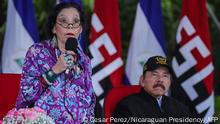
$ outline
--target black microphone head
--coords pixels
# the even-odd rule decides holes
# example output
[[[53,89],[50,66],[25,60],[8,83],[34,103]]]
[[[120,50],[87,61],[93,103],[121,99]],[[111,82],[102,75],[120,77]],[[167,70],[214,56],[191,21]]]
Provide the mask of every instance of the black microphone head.
[[[76,52],[78,44],[77,40],[78,39],[74,38],[70,37],[72,38],[68,38],[65,44],[65,49],[68,50]]]

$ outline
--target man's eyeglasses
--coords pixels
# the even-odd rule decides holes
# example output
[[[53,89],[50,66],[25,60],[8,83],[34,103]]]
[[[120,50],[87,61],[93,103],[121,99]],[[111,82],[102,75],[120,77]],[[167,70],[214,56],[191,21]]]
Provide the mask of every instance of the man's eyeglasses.
[[[78,28],[81,24],[80,20],[79,19],[75,19],[73,23],[69,23],[64,19],[59,19],[55,22],[64,28]],[[71,26],[71,27],[68,26],[72,25]]]

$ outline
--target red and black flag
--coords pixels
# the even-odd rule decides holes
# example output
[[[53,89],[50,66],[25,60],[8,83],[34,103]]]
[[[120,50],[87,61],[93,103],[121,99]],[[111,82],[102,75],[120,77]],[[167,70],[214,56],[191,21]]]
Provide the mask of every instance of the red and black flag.
[[[104,98],[106,94],[111,88],[119,86],[122,84],[123,65],[122,56],[121,43],[120,28],[119,15],[118,4],[118,0],[95,0],[94,9],[91,20],[91,29],[90,40],[91,42],[89,46],[89,50],[91,54],[92,58],[91,60],[92,66],[92,80],[94,89],[97,96],[97,103],[103,108]]]
[[[206,7],[206,0],[183,0],[182,12],[177,32],[176,38],[177,44],[175,54],[172,60],[172,66],[174,71],[174,75],[176,79],[173,83],[172,88],[172,96],[173,96],[188,105],[192,112],[197,117],[204,118],[206,122],[213,116],[214,112],[214,102],[213,79],[214,75],[213,71],[214,69],[212,61],[210,36],[208,25],[208,21]]]

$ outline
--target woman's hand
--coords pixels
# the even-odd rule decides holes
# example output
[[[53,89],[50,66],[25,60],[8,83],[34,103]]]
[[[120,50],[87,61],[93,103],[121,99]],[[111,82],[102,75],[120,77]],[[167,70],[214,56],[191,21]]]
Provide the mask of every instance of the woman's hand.
[[[67,69],[70,65],[68,64],[70,61],[74,62],[72,61],[76,61],[76,57],[73,56],[76,56],[76,53],[72,51],[66,51],[62,54],[61,54],[57,60],[56,64],[52,67],[52,71],[56,74],[58,74],[62,72]],[[67,59],[64,57],[67,57],[68,55],[68,60],[64,60]]]

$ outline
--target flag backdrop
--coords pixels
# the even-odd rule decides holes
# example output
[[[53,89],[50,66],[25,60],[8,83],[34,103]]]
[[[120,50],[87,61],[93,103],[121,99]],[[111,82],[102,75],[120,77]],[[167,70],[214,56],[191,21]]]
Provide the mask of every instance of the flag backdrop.
[[[165,42],[163,25],[161,9],[160,0],[140,0],[137,6],[136,16],[134,25],[133,32],[129,48],[126,66],[126,74],[130,83],[133,84],[138,84],[140,75],[142,74],[143,66],[144,63],[146,62],[148,58],[154,55],[158,55],[165,56],[166,51],[165,50],[164,44]]]
[[[3,73],[21,73],[22,67],[24,60],[25,55],[28,49],[33,43],[39,41],[39,37],[36,24],[37,24],[35,19],[34,12],[34,8],[32,2],[32,0],[8,0],[7,17],[6,30],[5,34],[4,41],[2,56],[2,69]]]
[[[211,50],[210,33],[209,35],[208,21],[206,7],[206,0],[184,0],[183,3],[181,16],[177,32],[176,38],[177,44],[176,48],[175,55],[172,60],[172,65],[175,75],[175,77],[178,79],[173,82],[172,95],[183,102],[185,102],[191,109],[194,114],[198,117],[212,117],[214,113],[214,109],[213,76],[213,71],[214,69],[212,61]]]
[[[114,87],[120,86],[122,82],[123,65],[121,47],[120,24],[119,19],[118,4],[118,0],[95,0],[94,9],[94,11],[92,15],[91,24],[91,31],[90,38],[91,42],[89,46],[89,50],[91,54],[92,58],[91,60],[93,72],[92,77],[93,85],[95,92],[97,96],[97,102],[102,106],[103,106],[104,98],[108,90]]]

